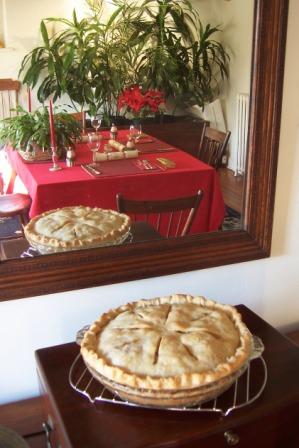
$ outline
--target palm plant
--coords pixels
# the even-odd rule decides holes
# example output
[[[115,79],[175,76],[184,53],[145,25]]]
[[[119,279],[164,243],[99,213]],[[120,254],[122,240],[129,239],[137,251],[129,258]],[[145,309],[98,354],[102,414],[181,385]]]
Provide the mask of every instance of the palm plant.
[[[118,95],[123,88],[133,84],[139,84],[143,89],[154,88],[164,92],[166,97],[174,98],[177,103],[197,104],[203,106],[206,101],[212,100],[219,90],[219,85],[228,75],[227,65],[229,58],[221,43],[213,38],[220,28],[202,24],[198,13],[187,0],[144,0],[139,4],[133,0],[112,0],[116,8],[107,21],[103,21],[103,0],[86,0],[90,8],[90,16],[79,21],[74,10],[72,20],[53,18],[44,19],[40,27],[43,44],[30,52],[23,60],[20,70],[24,83],[32,87],[38,86],[37,96],[42,103],[51,95],[55,100],[66,93],[76,110],[88,107],[90,114],[95,114],[100,108],[106,117],[117,114],[116,104]],[[47,32],[46,23],[57,22],[65,28],[50,38]]]
[[[72,20],[60,18],[48,18],[41,22],[40,29],[44,44],[36,48],[26,55],[22,62],[19,74],[23,76],[23,82],[33,88],[38,85],[37,96],[40,102],[44,102],[49,96],[53,96],[54,101],[65,93],[69,96],[71,102],[76,110],[82,110],[86,105],[91,114],[95,114],[100,108],[108,117],[111,113],[119,92],[128,79],[125,63],[127,56],[124,46],[125,40],[121,34],[121,27],[116,26],[116,20],[122,9],[121,5],[105,24],[101,20],[102,9],[102,0],[96,3],[89,1],[91,7],[91,16],[79,21],[74,10]],[[64,27],[62,31],[49,38],[46,23],[58,23]]]
[[[138,81],[142,86],[150,88],[157,88],[164,91],[167,97],[171,96],[179,103],[197,104],[203,107],[205,103],[214,99],[219,93],[221,82],[228,77],[228,68],[229,56],[220,42],[213,37],[221,31],[219,27],[213,27],[209,24],[203,26],[198,13],[192,6],[188,0],[182,0],[178,2],[170,0],[144,0],[140,5],[126,0],[116,0],[118,7],[123,6],[127,14],[124,14],[123,19],[129,22],[131,32],[128,36],[128,43],[130,47],[138,46],[139,56],[135,69]]]
[[[24,72],[23,82],[29,85],[33,88],[39,83],[37,94],[38,99],[43,103],[49,96],[53,95],[54,101],[64,93],[67,93],[73,105],[79,105],[82,109],[87,98],[94,97],[92,93],[92,79],[90,75],[90,71],[94,57],[94,47],[90,45],[90,41],[92,30],[92,25],[87,18],[78,21],[74,10],[72,21],[64,19],[50,18],[41,22],[40,29],[43,40],[43,45],[35,48],[23,59],[20,70],[20,74]],[[64,30],[50,38],[47,31],[46,23],[57,22],[64,25]]]

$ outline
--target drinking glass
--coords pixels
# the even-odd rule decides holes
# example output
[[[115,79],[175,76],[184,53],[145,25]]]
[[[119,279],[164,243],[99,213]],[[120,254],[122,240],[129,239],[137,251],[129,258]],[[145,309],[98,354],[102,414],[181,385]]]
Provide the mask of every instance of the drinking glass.
[[[140,121],[137,126],[137,132],[136,141],[137,141],[141,138],[142,134],[142,126]]]
[[[102,120],[102,116],[99,114],[95,114],[97,115],[92,116],[91,120],[91,124],[94,129],[97,134],[98,130],[101,126]]]
[[[140,121],[139,123],[131,124],[130,126],[129,133],[129,137],[135,142],[136,142],[141,138],[142,132],[142,127]]]
[[[90,150],[92,153],[92,161],[95,162],[96,160],[96,152],[98,152],[100,148],[101,143],[101,139],[102,139],[101,135],[97,134],[97,132],[91,132],[89,133],[88,134],[88,143]]]

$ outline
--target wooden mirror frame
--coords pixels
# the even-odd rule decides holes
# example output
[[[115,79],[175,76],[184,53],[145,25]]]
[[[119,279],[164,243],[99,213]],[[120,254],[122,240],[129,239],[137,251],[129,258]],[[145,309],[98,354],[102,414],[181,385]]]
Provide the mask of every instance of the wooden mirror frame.
[[[0,300],[14,299],[114,283],[195,270],[268,257],[270,252],[280,129],[280,122],[288,9],[288,0],[255,0],[251,86],[250,124],[244,208],[244,230],[207,233],[169,240],[112,247],[24,259],[8,260],[0,264]]]

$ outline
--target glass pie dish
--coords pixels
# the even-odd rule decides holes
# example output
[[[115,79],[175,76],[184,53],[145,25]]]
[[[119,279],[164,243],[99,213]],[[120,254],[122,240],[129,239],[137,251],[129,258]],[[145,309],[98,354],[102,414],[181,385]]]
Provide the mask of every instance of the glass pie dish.
[[[217,397],[223,393],[243,374],[249,363],[244,364],[238,371],[219,380],[206,385],[188,389],[168,390],[159,390],[139,388],[135,388],[123,385],[110,380],[101,375],[85,363],[91,375],[102,384],[111,392],[118,395],[123,401],[125,401],[146,406],[166,408],[175,407],[191,407],[211,400]]]
[[[38,251],[41,254],[48,254],[76,250],[89,249],[122,244],[129,237],[131,221],[127,215],[119,213],[113,210],[108,210],[83,206],[71,206],[48,211],[31,219],[29,223],[24,227],[24,234],[31,247]]]
[[[238,312],[232,307],[198,297],[183,295],[159,298],[131,303],[103,314],[85,333],[81,342],[81,355],[90,374],[110,391],[118,395],[122,400],[146,406],[166,408],[173,407],[189,407],[213,399],[227,390],[246,369],[250,360],[254,356],[252,335],[242,321]]]

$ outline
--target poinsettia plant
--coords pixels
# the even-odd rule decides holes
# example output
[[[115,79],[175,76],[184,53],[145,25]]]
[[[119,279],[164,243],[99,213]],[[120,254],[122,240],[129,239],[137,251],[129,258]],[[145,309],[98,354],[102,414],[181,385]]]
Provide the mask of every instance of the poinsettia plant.
[[[165,98],[164,93],[158,90],[153,89],[149,89],[143,92],[141,87],[137,85],[133,85],[128,87],[122,91],[118,98],[117,105],[119,110],[126,114],[128,113],[134,118],[140,118],[159,113],[163,113],[164,108],[165,104]]]

